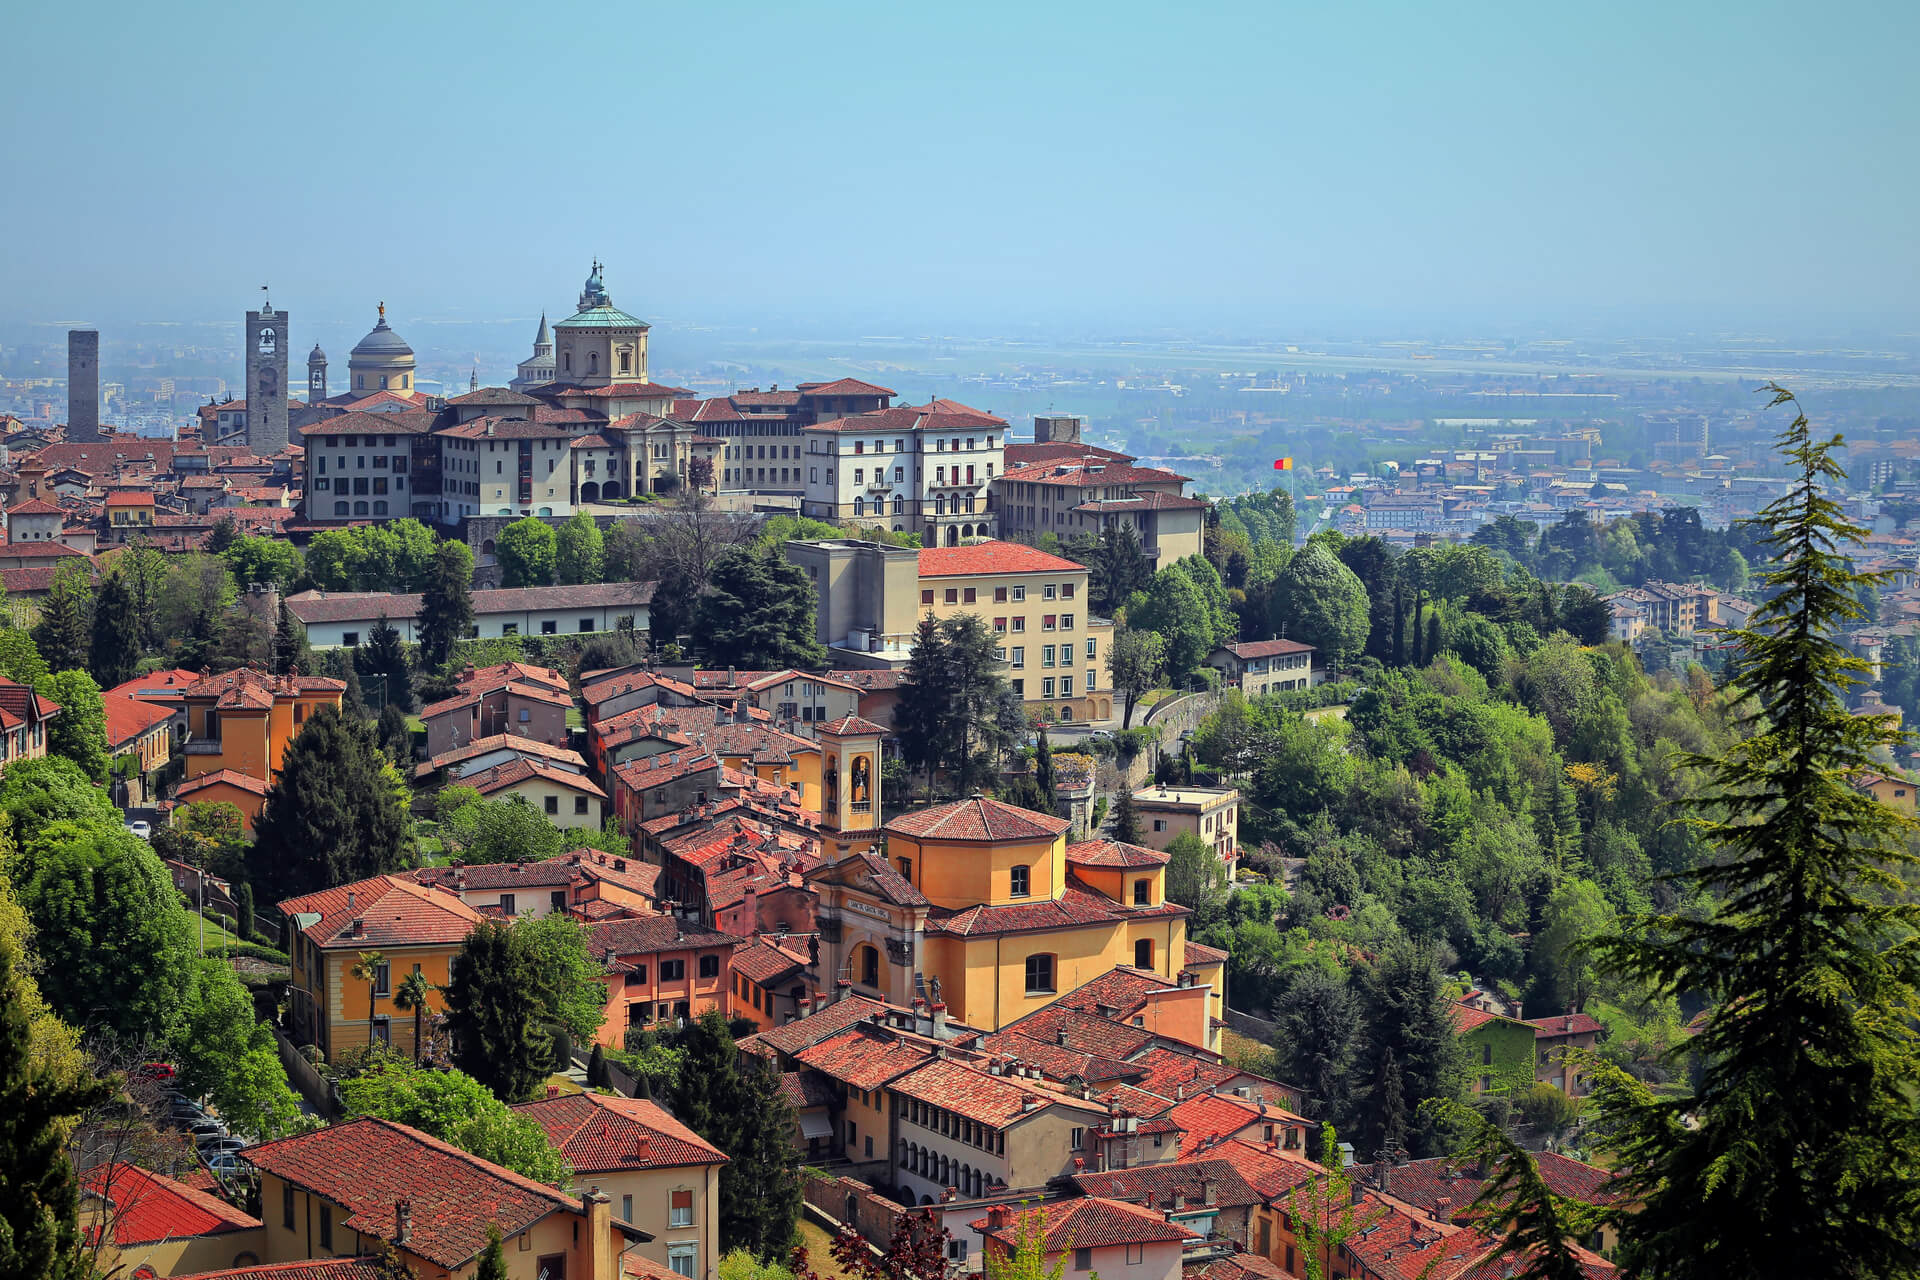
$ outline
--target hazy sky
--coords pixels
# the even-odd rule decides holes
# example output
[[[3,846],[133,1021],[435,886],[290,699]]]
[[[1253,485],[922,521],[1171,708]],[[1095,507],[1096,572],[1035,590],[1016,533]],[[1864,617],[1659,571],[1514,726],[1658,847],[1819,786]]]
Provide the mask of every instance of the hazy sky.
[[[834,3],[724,4],[142,4],[112,3],[13,6],[0,93],[0,319],[10,322],[225,317],[253,304],[263,279],[297,315],[356,317],[384,297],[400,315],[456,319],[566,311],[594,254],[605,260],[615,302],[650,318],[848,318],[861,325],[970,328],[1074,315],[1121,329],[1239,316],[1275,321],[1332,310],[1426,318],[1472,312],[1576,318],[1648,308],[1718,317],[1791,308],[1902,323],[1920,310],[1915,160],[1920,94],[1911,72],[1920,4],[1298,4]]]

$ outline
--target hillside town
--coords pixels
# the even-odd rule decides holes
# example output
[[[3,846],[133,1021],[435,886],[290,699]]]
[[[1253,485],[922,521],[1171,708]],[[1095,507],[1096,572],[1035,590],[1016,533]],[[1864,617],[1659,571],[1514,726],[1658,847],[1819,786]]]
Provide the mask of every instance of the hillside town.
[[[162,1277],[785,1277],[792,1245],[933,1280],[1012,1263],[1138,1280],[1489,1278],[1545,1256],[1604,1277],[1632,1196],[1616,1188],[1582,1112],[1605,1071],[1660,1086],[1703,1013],[1660,993],[1599,984],[1573,945],[1649,900],[1644,878],[1691,856],[1654,813],[1692,787],[1654,748],[1726,734],[1712,676],[1758,606],[1723,500],[1743,491],[1698,438],[1663,454],[1704,497],[1699,509],[1645,503],[1592,457],[1593,437],[1528,438],[1323,490],[1331,520],[1297,516],[1287,490],[1210,500],[1180,474],[1087,440],[1082,417],[1049,413],[1026,427],[950,399],[916,405],[850,376],[707,398],[649,380],[649,324],[617,308],[596,262],[570,316],[541,326],[513,384],[429,397],[383,307],[337,391],[317,346],[291,398],[292,323],[268,301],[247,316],[246,399],[206,405],[196,433],[165,441],[103,430],[83,385],[98,336],[76,331],[70,422],[6,425],[1,789],[47,1069],[109,1079],[71,1134],[83,1245],[98,1273]],[[1872,666],[1859,711],[1895,715],[1920,693],[1920,588],[1904,536],[1867,540],[1883,585],[1847,641]],[[1582,1208],[1551,1241],[1515,1246],[1499,1179],[1453,1144],[1474,1123],[1525,1154],[1553,1200]],[[1902,815],[1916,808],[1904,761],[1890,753],[1851,785]],[[86,938],[140,954],[128,973],[104,973]],[[86,904],[57,891],[75,876],[101,886]]]

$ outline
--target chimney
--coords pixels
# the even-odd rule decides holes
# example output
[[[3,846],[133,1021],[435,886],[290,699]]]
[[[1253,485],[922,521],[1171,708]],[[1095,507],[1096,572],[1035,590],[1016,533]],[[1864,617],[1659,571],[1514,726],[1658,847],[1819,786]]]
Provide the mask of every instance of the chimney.
[[[1392,1179],[1392,1163],[1390,1158],[1383,1158],[1375,1167],[1375,1178],[1377,1186],[1382,1192],[1391,1193]]]
[[[1063,1047],[1067,1046],[1069,1042],[1069,1035],[1066,1028],[1063,1026],[1057,1029],[1056,1034],[1057,1044]]]
[[[1185,1083],[1176,1085],[1176,1102],[1183,1102],[1185,1099]]]
[[[1011,1215],[1009,1209],[1003,1205],[996,1205],[989,1208],[988,1215],[988,1231],[995,1231],[1004,1230],[1010,1226]]]
[[[409,1242],[411,1235],[411,1205],[409,1199],[400,1199],[395,1202],[395,1215],[396,1221],[394,1243],[404,1245]]]
[[[651,1161],[651,1141],[649,1136],[642,1134],[636,1138],[633,1158],[636,1164],[645,1165]]]
[[[1216,1204],[1217,1188],[1215,1180],[1210,1174],[1202,1177],[1202,1189],[1203,1205],[1212,1206]]]
[[[931,1006],[931,1016],[934,1037],[944,1039],[947,1033],[947,1005],[943,1002],[934,1002]]]
[[[559,1093],[558,1085],[550,1084],[546,1086],[546,1093],[545,1095],[547,1099],[552,1099],[557,1097]]]
[[[588,1274],[580,1280],[621,1280],[621,1247],[616,1241],[612,1224],[611,1199],[595,1185],[581,1195],[582,1213],[586,1220],[588,1240],[586,1253],[590,1263]]]
[[[1186,1199],[1184,1193],[1176,1190],[1172,1196],[1172,1208],[1176,1213],[1184,1210],[1186,1206]]]
[[[1021,1106],[1022,1112],[1030,1112],[1038,1109],[1042,1100],[1037,1094],[1028,1093],[1022,1095]]]
[[[350,888],[347,895],[347,910],[351,912],[356,909],[356,892]]]

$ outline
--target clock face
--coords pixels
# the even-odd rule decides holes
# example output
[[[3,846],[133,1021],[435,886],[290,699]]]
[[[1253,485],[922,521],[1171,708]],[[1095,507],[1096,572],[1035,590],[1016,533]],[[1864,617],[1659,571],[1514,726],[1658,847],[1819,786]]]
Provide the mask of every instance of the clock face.
[[[258,352],[263,355],[272,355],[277,349],[277,336],[273,328],[265,328],[260,331],[258,339]]]

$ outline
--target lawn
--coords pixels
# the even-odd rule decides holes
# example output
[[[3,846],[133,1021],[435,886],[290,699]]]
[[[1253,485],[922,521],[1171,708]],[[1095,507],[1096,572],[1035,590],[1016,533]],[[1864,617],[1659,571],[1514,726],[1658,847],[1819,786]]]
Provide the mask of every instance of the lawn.
[[[1271,1073],[1273,1069],[1273,1053],[1270,1047],[1257,1040],[1229,1029],[1222,1029],[1221,1052],[1227,1063],[1261,1074]]]
[[[810,1268],[825,1280],[848,1280],[847,1274],[832,1255],[831,1250],[833,1239],[824,1228],[803,1216],[798,1225],[799,1242],[808,1250]]]
[[[208,949],[221,948],[241,942],[239,938],[224,927],[219,918],[209,915],[204,918],[205,928],[205,942]],[[197,918],[193,928],[195,942],[197,946],[201,935],[199,920]],[[197,917],[197,913],[189,912]]]

